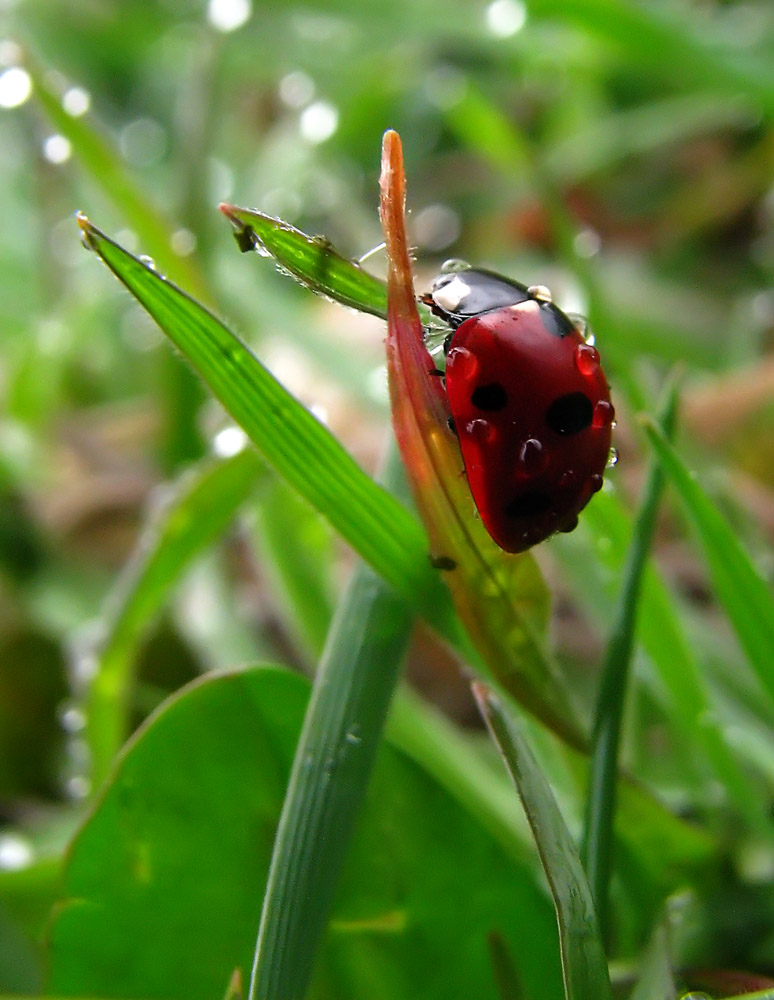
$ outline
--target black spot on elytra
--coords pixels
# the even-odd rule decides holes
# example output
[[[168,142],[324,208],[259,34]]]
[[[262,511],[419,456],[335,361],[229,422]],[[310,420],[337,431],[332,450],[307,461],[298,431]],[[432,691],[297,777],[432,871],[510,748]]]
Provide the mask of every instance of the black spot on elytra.
[[[507,393],[504,387],[498,382],[494,382],[483,385],[480,385],[475,388],[471,397],[471,402],[477,409],[485,411],[497,411],[502,409],[506,406],[508,399]]]
[[[593,406],[591,401],[583,392],[572,392],[559,397],[552,402],[546,413],[546,419],[549,426],[555,433],[562,435],[570,435],[578,433],[591,425],[593,418]]]
[[[511,501],[505,508],[505,512],[508,517],[520,518],[521,517],[532,517],[543,513],[549,508],[551,501],[549,496],[545,493],[534,491],[530,491],[522,494]]]

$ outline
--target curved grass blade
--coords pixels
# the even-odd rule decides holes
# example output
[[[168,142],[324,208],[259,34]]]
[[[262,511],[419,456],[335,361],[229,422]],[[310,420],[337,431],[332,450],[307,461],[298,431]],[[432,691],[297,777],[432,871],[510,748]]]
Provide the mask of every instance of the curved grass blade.
[[[742,647],[763,688],[774,698],[774,662],[771,655],[774,648],[774,599],[769,588],[729,525],[684,464],[652,419],[643,418],[644,429],[666,473],[676,490],[695,529],[704,552],[718,599],[725,609]]]
[[[339,606],[314,683],[297,748],[272,857],[261,920],[250,987],[250,1000],[284,1000],[305,995],[315,953],[327,918],[348,843],[368,781],[413,621],[405,601],[367,566],[359,566]],[[387,477],[394,476],[397,459],[394,455]]]
[[[238,245],[242,251],[255,250],[262,255],[273,257],[279,265],[309,289],[349,307],[384,318],[387,314],[387,288],[384,282],[367,272],[358,264],[345,258],[323,237],[311,237],[285,222],[265,215],[261,212],[224,203],[218,207],[233,225]]]
[[[396,132],[386,132],[383,145],[381,214],[390,264],[388,286],[389,309],[387,351],[391,404],[396,435],[417,502],[430,536],[433,554],[439,566],[443,567],[459,613],[485,663],[498,683],[545,723],[577,747],[585,742],[577,716],[539,639],[548,603],[547,590],[531,555],[508,556],[497,547],[474,514],[472,497],[463,474],[458,444],[448,430],[449,407],[440,379],[433,377],[435,365],[424,344],[422,327],[416,308],[404,224],[405,183],[400,142]]]
[[[207,466],[184,478],[175,495],[145,533],[109,601],[101,631],[106,637],[95,653],[96,666],[86,694],[86,737],[91,757],[91,781],[95,789],[101,785],[117,752],[127,737],[133,680],[132,669],[137,646],[186,566],[219,537],[254,488],[265,466],[253,450],[246,450],[232,458]]]
[[[508,717],[498,699],[483,684],[473,684],[474,693],[483,717],[512,777],[529,822],[553,898],[557,916],[566,1000],[612,1000],[610,980],[591,893],[577,851],[548,784],[521,732],[512,718]]]
[[[450,604],[442,598],[440,583],[427,558],[427,544],[421,526],[403,505],[367,476],[338,441],[260,363],[247,347],[213,314],[102,233],[82,215],[78,219],[87,246],[95,251],[147,310],[179,350],[188,358],[212,391],[269,462],[314,507],[320,511],[357,552],[423,613],[446,637],[459,642],[459,634]]]

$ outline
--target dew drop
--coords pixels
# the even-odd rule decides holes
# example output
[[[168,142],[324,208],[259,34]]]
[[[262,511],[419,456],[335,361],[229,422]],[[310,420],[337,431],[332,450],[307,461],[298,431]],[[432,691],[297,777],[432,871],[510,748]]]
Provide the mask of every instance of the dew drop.
[[[478,418],[468,422],[465,426],[465,433],[480,444],[492,444],[498,438],[498,432],[495,426],[489,421],[481,418]]]
[[[562,490],[570,490],[576,488],[578,483],[578,473],[573,469],[568,469],[563,472],[558,481],[557,486]]]
[[[31,844],[23,837],[14,833],[5,833],[0,838],[0,870],[17,871],[27,867],[31,864],[34,858],[34,853]]]
[[[600,491],[603,485],[603,476],[599,474],[592,474],[587,481],[592,493],[595,493]]]
[[[445,261],[442,265],[440,270],[441,274],[450,274],[457,273],[471,269],[471,264],[464,260],[456,258],[452,258]]]
[[[599,367],[600,361],[600,357],[598,352],[595,347],[587,343],[578,345],[574,355],[576,367],[581,374],[585,376],[590,376],[596,373]]]
[[[609,451],[606,464],[606,468],[610,469],[614,467],[618,464],[619,459],[619,455],[618,451],[615,447],[611,447]]]
[[[547,451],[539,440],[532,438],[527,438],[520,446],[517,458],[519,468],[519,472],[526,476],[531,476],[536,475],[545,469],[548,459]]]
[[[587,318],[581,314],[575,313],[567,313],[568,317],[574,325],[576,329],[586,343],[592,347],[595,343],[595,336],[591,329]]]
[[[150,270],[155,271],[157,267],[153,258],[147,255],[140,255],[138,259],[142,264]]]
[[[362,742],[362,738],[360,734],[360,727],[356,722],[347,732],[345,736],[345,740],[347,744],[354,746],[358,745]]]
[[[552,301],[552,294],[549,288],[543,285],[531,285],[527,290],[529,295],[540,302],[551,303]]]
[[[593,428],[603,428],[614,425],[615,411],[613,404],[606,400],[600,400],[595,404],[594,408],[592,424]]]
[[[462,347],[454,347],[449,353],[447,357],[447,371],[450,366],[458,367],[458,371],[457,376],[461,375],[467,383],[478,379],[480,368],[480,363],[477,357],[468,348]]]
[[[82,732],[85,727],[86,723],[85,713],[78,703],[72,699],[66,699],[61,702],[57,708],[57,717],[62,728],[66,733],[73,734]]]

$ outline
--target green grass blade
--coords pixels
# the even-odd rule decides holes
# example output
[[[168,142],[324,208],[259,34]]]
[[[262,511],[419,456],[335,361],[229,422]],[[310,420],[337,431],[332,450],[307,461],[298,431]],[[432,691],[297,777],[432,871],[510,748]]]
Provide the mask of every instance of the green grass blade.
[[[608,935],[608,898],[613,856],[613,836],[619,763],[619,752],[625,698],[636,627],[643,576],[654,533],[658,508],[663,490],[663,475],[659,463],[654,463],[647,480],[625,568],[611,635],[605,653],[595,714],[589,784],[582,848],[582,857],[592,890],[603,939]],[[673,433],[677,402],[676,384],[669,388],[662,419],[667,434]]]
[[[666,473],[676,490],[695,529],[704,552],[716,593],[762,686],[774,699],[774,662],[771,657],[774,646],[774,599],[769,588],[731,528],[653,421],[646,420],[643,427]]]
[[[629,1000],[676,1000],[676,992],[671,965],[669,943],[668,923],[664,921],[657,925],[642,959],[638,980]]]
[[[687,739],[695,742],[697,752],[712,768],[741,816],[766,840],[771,834],[771,821],[765,803],[726,738],[717,705],[680,618],[674,599],[655,566],[651,563],[645,571],[638,615],[638,640],[653,663],[671,700],[672,717]],[[631,521],[621,501],[612,493],[601,493],[584,513],[584,522],[596,539],[605,539],[610,545],[596,550],[597,556],[617,577],[621,573],[631,533]]]
[[[366,787],[412,625],[410,610],[391,587],[366,566],[359,566],[340,604],[317,673],[295,756],[271,864],[258,937],[250,990],[251,1000],[284,1000],[305,995],[317,946],[325,925],[348,842]],[[391,470],[396,469],[397,457],[392,457]]]
[[[387,288],[384,282],[370,274],[356,263],[341,256],[327,240],[321,237],[310,237],[286,223],[254,210],[223,204],[219,208],[234,226],[238,244],[242,250],[255,250],[264,256],[271,256],[296,279],[313,291],[326,296],[346,306],[384,318],[387,316]]]
[[[358,262],[343,257],[325,237],[309,236],[289,224],[255,210],[224,204],[219,208],[234,226],[237,243],[243,251],[254,250],[263,256],[271,256],[281,268],[310,290],[351,308],[387,319],[387,284],[367,271]],[[418,309],[424,323],[430,322],[431,315],[428,309],[420,303]]]
[[[484,685],[476,684],[474,690],[482,714],[511,774],[529,822],[553,898],[557,916],[566,1000],[611,1000],[612,996],[608,970],[591,893],[577,851],[548,784],[538,767],[532,752],[513,719],[508,717],[498,700]]]
[[[202,550],[217,540],[253,489],[263,469],[262,460],[251,450],[246,450],[237,456],[203,468],[184,478],[174,497],[147,530],[110,599],[104,624],[105,638],[96,655],[96,671],[89,684],[86,700],[86,737],[90,752],[92,785],[97,789],[104,779],[114,757],[127,736],[133,679],[132,670],[137,646],[183,571]]]
[[[260,363],[245,345],[215,316],[151,268],[139,261],[82,217],[79,221],[88,247],[95,251],[147,310],[179,350],[187,357],[220,401],[270,463],[314,507],[322,513],[359,554],[407,598],[416,601],[422,611],[430,615],[446,635],[454,635],[450,602],[438,603],[439,580],[429,563],[427,542],[418,521],[392,495],[371,480],[336,439]]]

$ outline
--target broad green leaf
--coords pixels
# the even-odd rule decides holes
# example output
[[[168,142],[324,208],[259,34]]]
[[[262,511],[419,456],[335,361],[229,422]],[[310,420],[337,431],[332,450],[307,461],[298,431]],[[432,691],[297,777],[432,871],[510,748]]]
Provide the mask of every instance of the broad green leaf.
[[[208,676],[167,701],[130,741],[94,810],[72,846],[64,884],[65,898],[53,924],[50,991],[59,995],[158,997],[205,1000],[223,995],[235,968],[249,970],[272,844],[309,688],[302,678],[277,668],[260,667]],[[353,840],[308,1000],[355,1000],[376,995],[387,1000],[444,1000],[455,995],[497,1000],[487,945],[488,932],[497,928],[519,967],[532,1000],[555,1000],[562,988],[552,910],[529,865],[517,864],[446,791],[405,756],[386,747],[381,752],[365,808]]]
[[[507,715],[495,696],[481,684],[475,684],[474,690],[480,709],[515,784],[533,834],[542,865],[551,889],[557,916],[566,1000],[612,1000],[608,969],[590,889],[572,838],[563,820],[549,786],[520,730],[513,719]]]
[[[477,517],[465,477],[458,443],[448,429],[449,408],[440,379],[432,376],[436,367],[424,343],[422,326],[416,308],[404,224],[405,184],[400,143],[396,133],[386,132],[383,150],[381,214],[390,263],[387,356],[393,422],[408,476],[431,541],[434,558],[443,567],[459,613],[493,677],[547,725],[580,747],[584,742],[583,730],[554,666],[544,650],[539,623],[548,600],[545,585],[531,555],[508,556],[494,543]]]
[[[725,609],[751,665],[764,689],[774,699],[774,663],[771,658],[774,647],[774,600],[771,591],[729,525],[682,461],[675,449],[666,441],[654,423],[645,420],[644,427],[649,439],[671,482],[675,488],[696,531],[707,561],[718,599]]]
[[[183,571],[204,548],[216,541],[254,488],[264,467],[254,451],[246,450],[232,458],[216,463],[208,463],[185,476],[161,511],[157,512],[109,599],[100,633],[105,637],[95,653],[96,666],[86,694],[86,736],[91,754],[91,773],[93,785],[97,788],[104,779],[115,755],[127,736],[133,679],[133,667],[138,645]]]

